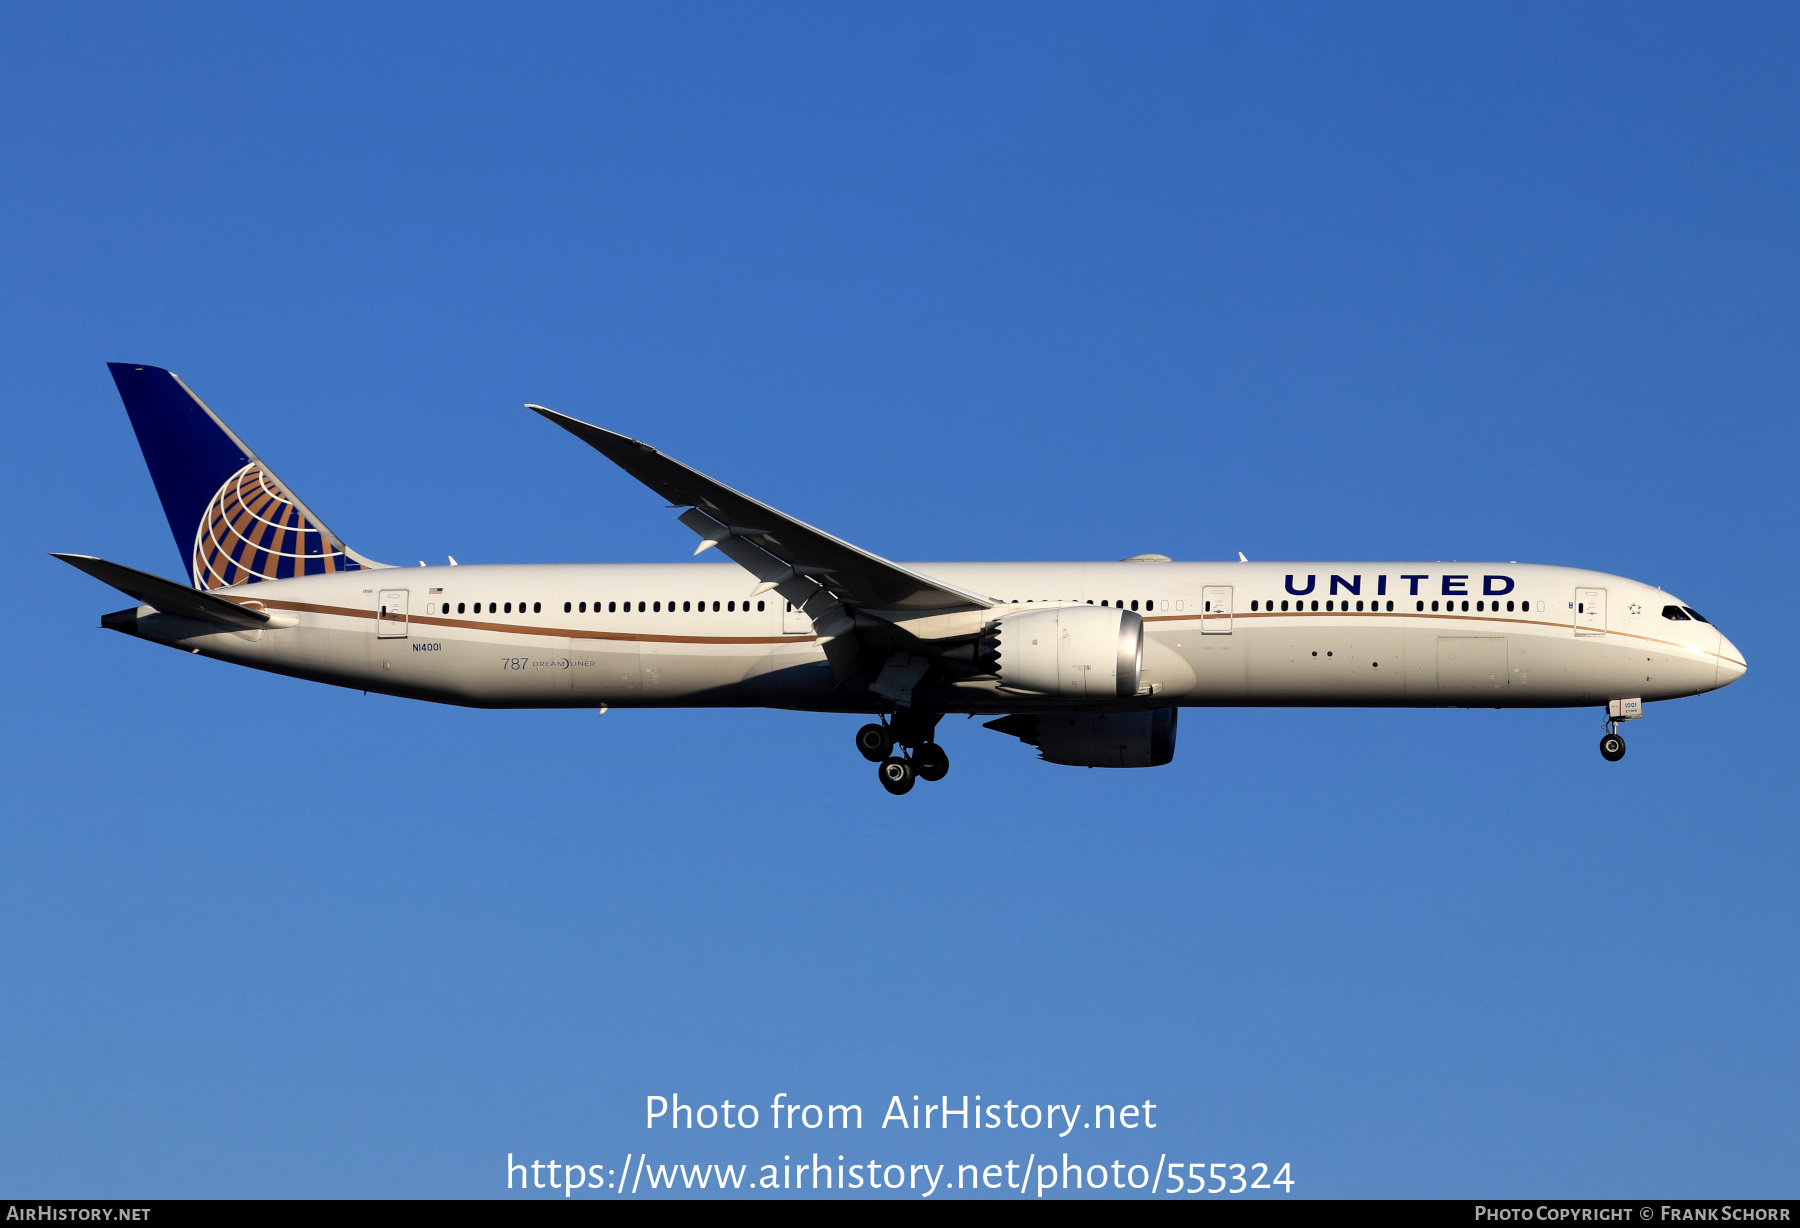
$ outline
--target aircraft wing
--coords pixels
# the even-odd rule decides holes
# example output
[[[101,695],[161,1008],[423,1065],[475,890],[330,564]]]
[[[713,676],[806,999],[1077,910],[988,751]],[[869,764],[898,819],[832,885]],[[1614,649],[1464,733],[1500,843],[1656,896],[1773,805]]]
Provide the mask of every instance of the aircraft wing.
[[[207,592],[92,556],[53,552],[55,557],[164,614],[214,623],[237,629],[256,629],[270,625],[269,615]]]
[[[803,599],[821,590],[837,599],[834,603],[848,610],[884,611],[908,615],[989,609],[995,602],[917,573],[861,549],[780,512],[709,477],[641,442],[536,405],[526,406],[584,441],[673,505],[690,508],[679,518],[702,537],[702,550],[712,545],[754,574],[761,583],[756,592],[774,588],[810,614],[823,635],[837,634],[814,601]]]

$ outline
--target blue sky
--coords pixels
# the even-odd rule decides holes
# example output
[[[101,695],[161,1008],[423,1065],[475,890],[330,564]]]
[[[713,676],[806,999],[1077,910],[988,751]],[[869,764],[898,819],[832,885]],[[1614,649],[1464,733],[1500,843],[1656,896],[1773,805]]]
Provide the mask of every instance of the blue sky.
[[[1799,1142],[1792,668],[1779,627],[1793,590],[1800,16],[1780,5],[787,6],[14,6],[0,22],[0,342],[12,407],[0,420],[11,642],[0,754],[0,1191],[9,1196],[504,1195],[504,1158],[754,1162],[798,1151],[937,1163],[1016,1161],[1053,1141],[1014,1135],[646,1135],[643,1099],[888,1103],[890,1095],[1160,1105],[1157,1133],[1055,1142],[1079,1158],[1289,1163],[1307,1196],[1793,1196]],[[847,539],[898,559],[1507,558],[1591,567],[1663,585],[1709,614],[1750,658],[1748,678],[1719,694],[1651,708],[1621,765],[1601,761],[1594,711],[1189,711],[1174,765],[1135,773],[1056,768],[974,723],[945,729],[951,776],[892,800],[851,746],[852,718],[764,712],[482,712],[440,709],[236,670],[95,629],[121,598],[44,555],[71,549],[174,575],[181,565],[103,362],[176,369],[359,551],[391,561],[679,561],[693,540],[650,493],[518,406],[533,400],[632,434]]]

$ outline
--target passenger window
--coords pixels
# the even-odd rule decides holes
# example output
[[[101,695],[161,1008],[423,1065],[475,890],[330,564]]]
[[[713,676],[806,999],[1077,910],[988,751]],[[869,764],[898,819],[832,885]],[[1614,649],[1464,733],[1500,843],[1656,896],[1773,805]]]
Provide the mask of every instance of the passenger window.
[[[1394,604],[1392,600],[1386,602],[1386,611],[1391,612],[1394,608]]]
[[[1437,612],[1439,609],[1439,602],[1434,599],[1431,603],[1431,608],[1432,612]]]
[[[661,601],[657,601],[653,603],[653,612],[661,612]]]
[[[608,612],[614,612],[616,609],[616,603],[608,602]]]
[[[532,613],[541,613],[541,602],[532,602]]]
[[[735,612],[735,601],[729,601],[727,604],[727,612]]]
[[[759,600],[757,603],[757,612],[763,612],[765,607],[765,603]]]
[[[1315,612],[1319,609],[1319,604],[1316,599],[1311,602],[1311,610]]]
[[[719,612],[720,608],[720,603],[715,600],[712,604],[712,608],[713,612]]]
[[[1514,602],[1508,601],[1506,605],[1506,609],[1509,613],[1514,611]]]
[[[566,601],[564,604],[564,613],[572,613],[572,603]]]
[[[682,602],[682,608],[683,612],[691,612],[691,604],[687,601]],[[673,603],[671,603],[671,608],[673,607]]]
[[[1280,607],[1282,612],[1286,612],[1289,607],[1288,601],[1283,599]]]
[[[512,610],[512,602],[508,602],[504,604],[504,612],[510,614]]]

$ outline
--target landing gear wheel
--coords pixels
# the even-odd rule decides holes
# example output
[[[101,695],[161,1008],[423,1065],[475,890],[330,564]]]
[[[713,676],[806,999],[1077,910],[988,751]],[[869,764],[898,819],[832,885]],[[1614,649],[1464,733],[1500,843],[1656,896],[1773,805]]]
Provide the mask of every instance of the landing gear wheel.
[[[889,728],[881,724],[871,723],[860,728],[855,736],[858,751],[871,762],[879,762],[888,757],[891,752],[894,740]]]
[[[913,758],[913,763],[918,776],[927,781],[937,781],[943,779],[949,768],[949,759],[942,747],[935,743],[928,742],[916,747]]]
[[[1610,762],[1618,762],[1626,755],[1626,742],[1617,732],[1610,732],[1602,738],[1600,745],[1600,752],[1605,759]]]
[[[901,795],[909,792],[915,782],[916,776],[912,762],[900,757],[890,757],[883,760],[878,767],[879,778],[884,788],[893,795]]]

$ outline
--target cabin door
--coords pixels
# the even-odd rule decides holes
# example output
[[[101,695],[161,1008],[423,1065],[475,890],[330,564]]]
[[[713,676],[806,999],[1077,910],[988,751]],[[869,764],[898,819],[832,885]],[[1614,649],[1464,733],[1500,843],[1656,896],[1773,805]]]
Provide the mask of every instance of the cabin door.
[[[403,638],[407,636],[407,606],[409,590],[383,590],[378,593],[377,632],[379,638]]]
[[[1576,589],[1574,623],[1576,634],[1593,636],[1605,634],[1607,629],[1606,606],[1606,590],[1598,588]]]
[[[1232,630],[1232,610],[1233,588],[1229,586],[1207,586],[1202,589],[1201,629],[1203,634],[1230,634]]]

